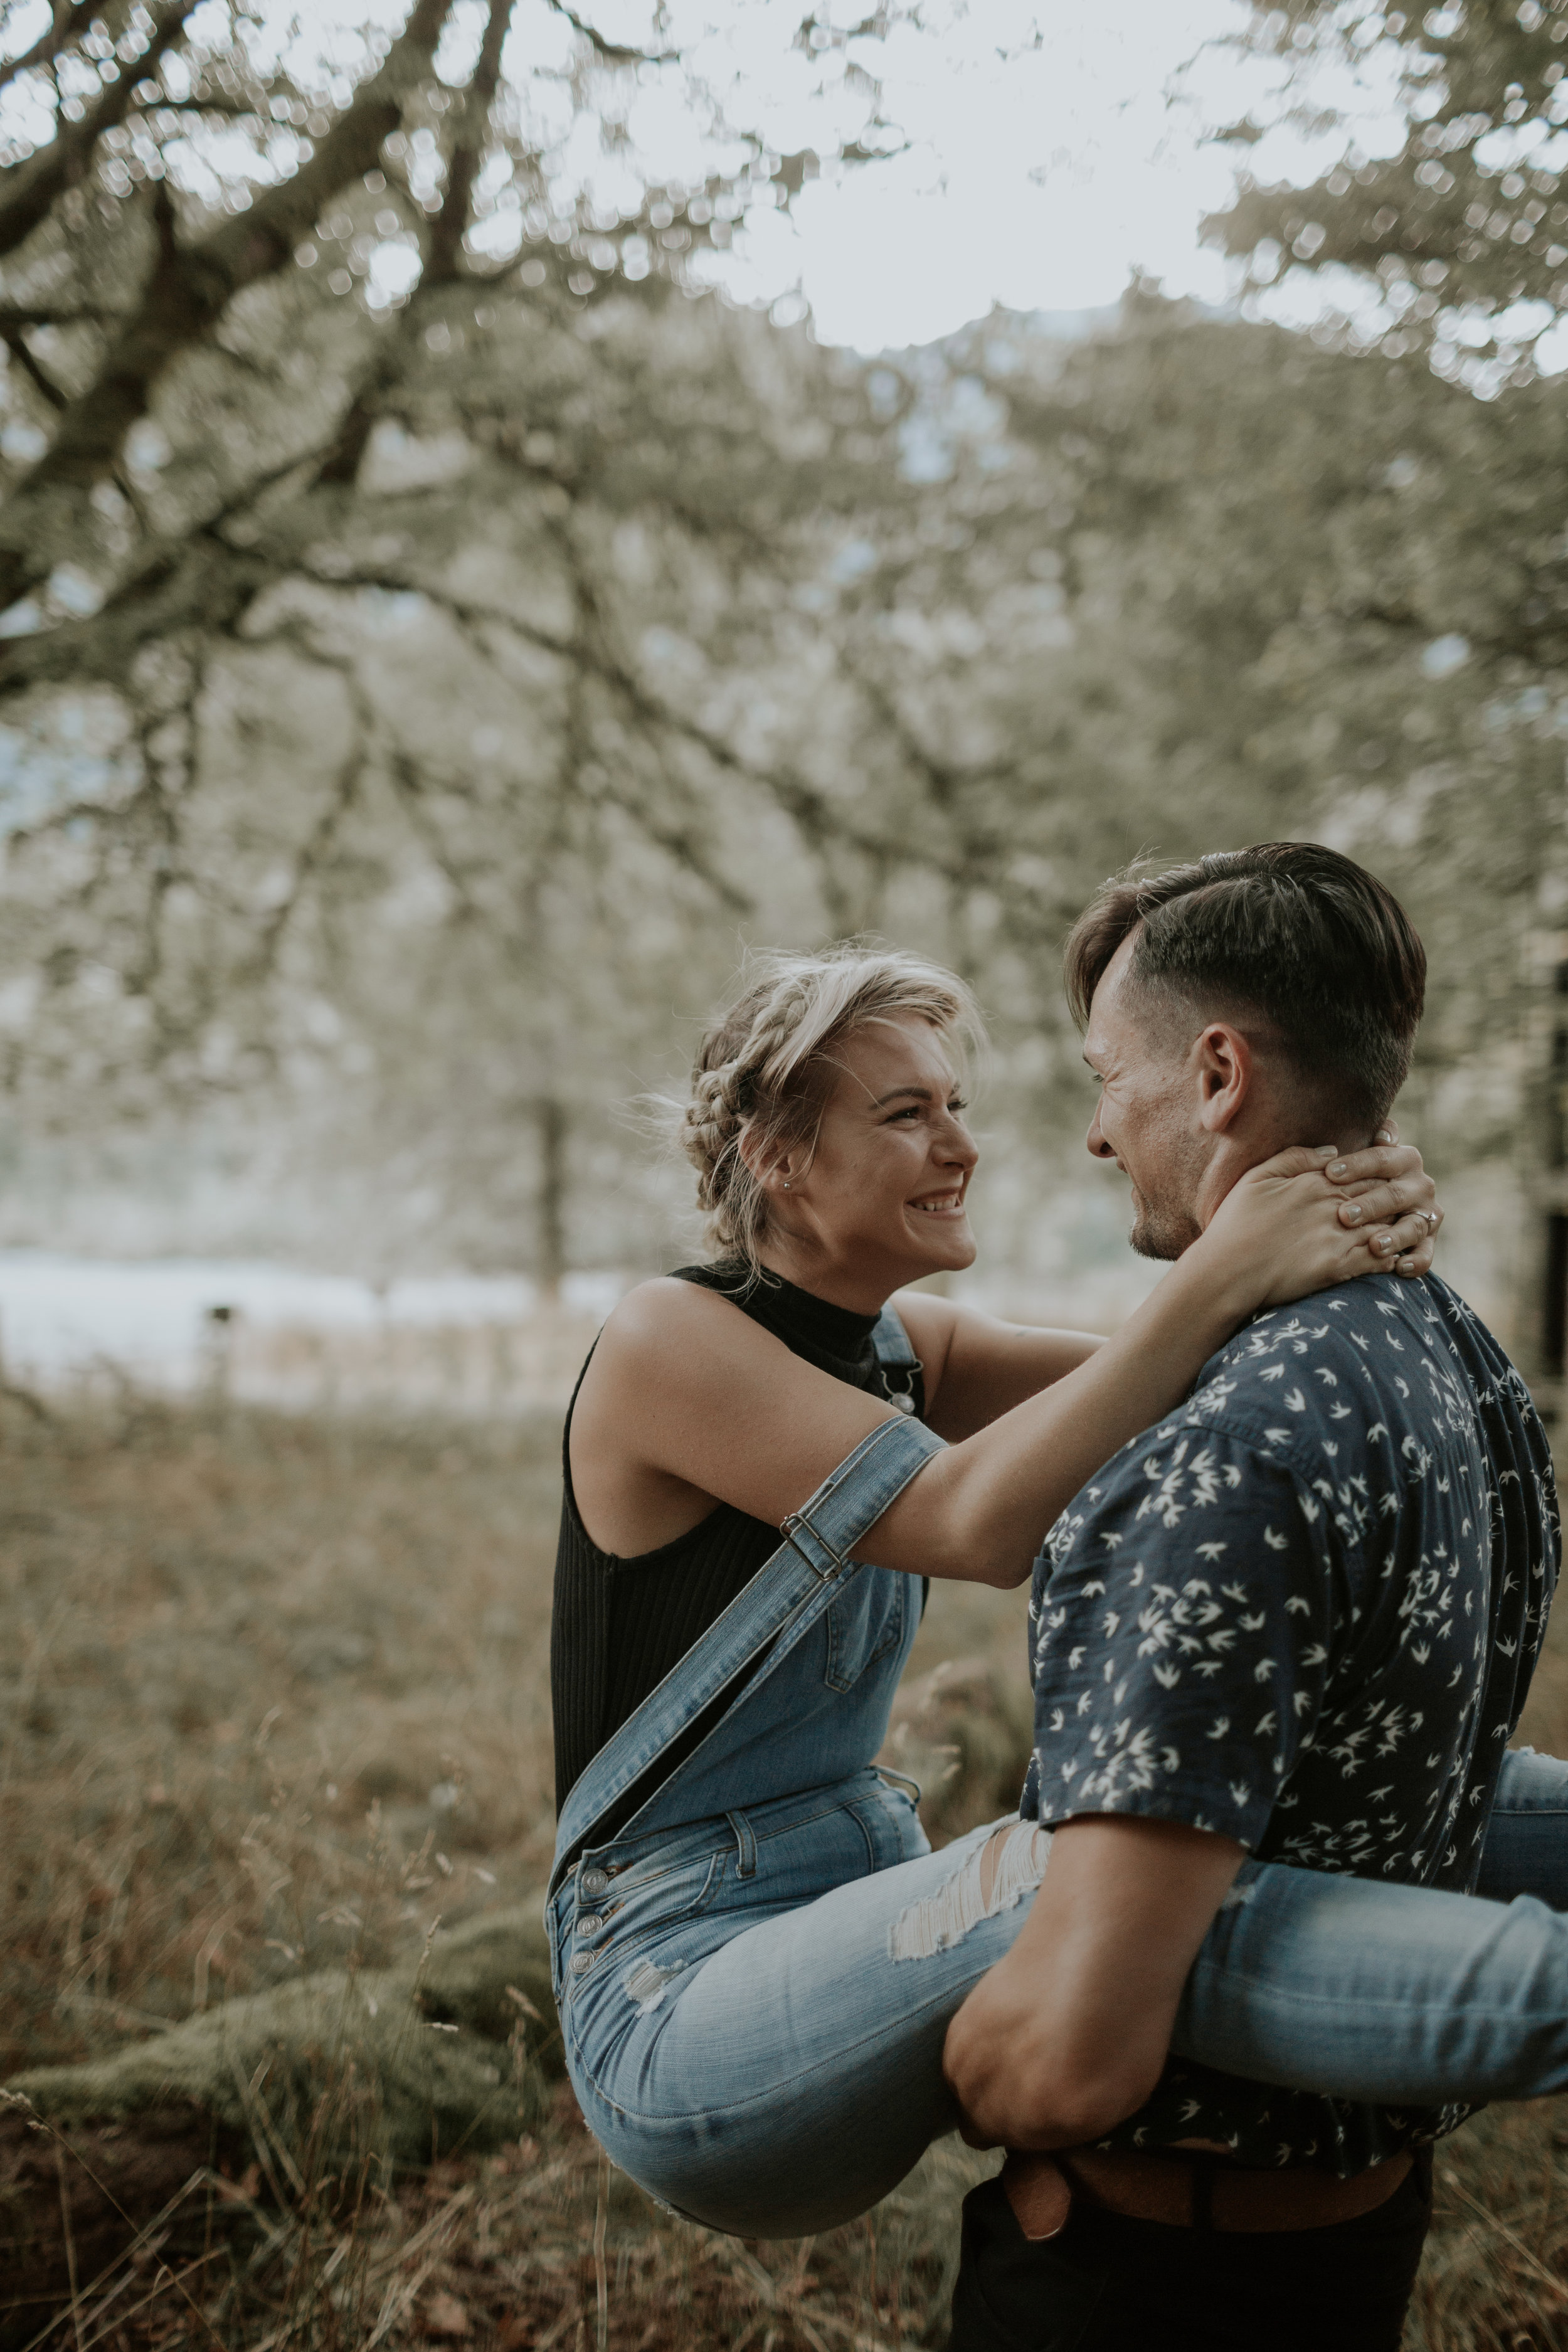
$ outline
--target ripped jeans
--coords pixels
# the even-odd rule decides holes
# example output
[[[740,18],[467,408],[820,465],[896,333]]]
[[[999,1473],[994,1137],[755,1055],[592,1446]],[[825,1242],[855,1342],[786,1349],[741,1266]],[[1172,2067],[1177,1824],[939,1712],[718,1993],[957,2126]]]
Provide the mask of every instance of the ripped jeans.
[[[1044,1868],[1049,1835],[1015,1820],[985,1900],[979,1861],[993,1823],[932,1854],[909,1797],[868,1769],[836,1785],[587,1850],[547,1908],[569,2073],[588,2124],[616,2163],[667,2205],[713,2228],[746,2236],[802,2236],[851,2219],[889,2191],[957,2118],[941,2071],[946,2025],[973,1984],[1012,1943]],[[1398,2103],[1536,2096],[1568,2087],[1568,1919],[1546,1905],[1568,1905],[1568,1766],[1523,1751],[1506,1759],[1482,1871],[1487,1901],[1269,1864],[1246,1864],[1193,1967],[1172,2042],[1177,2053],[1263,2081]]]

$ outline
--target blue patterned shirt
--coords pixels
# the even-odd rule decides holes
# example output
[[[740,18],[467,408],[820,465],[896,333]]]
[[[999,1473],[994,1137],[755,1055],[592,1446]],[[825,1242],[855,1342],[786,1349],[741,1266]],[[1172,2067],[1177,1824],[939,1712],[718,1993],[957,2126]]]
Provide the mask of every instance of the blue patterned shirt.
[[[1022,1811],[1049,1825],[1079,1814],[1126,1812],[1184,1822],[1237,1839],[1260,1859],[1462,1891],[1474,1885],[1500,1759],[1522,1707],[1556,1577],[1559,1537],[1550,1452],[1523,1382],[1479,1320],[1443,1283],[1384,1276],[1341,1286],[1258,1318],[1211,1360],[1184,1406],[1118,1454],[1057,1522],[1037,1568],[1031,1610],[1036,1733]],[[1244,2164],[1315,2163],[1348,2174],[1462,2120],[1462,2110],[1406,2114],[1261,2086],[1173,2059],[1152,2101],[1107,2143],[1153,2147],[1193,2137],[1223,2143]]]

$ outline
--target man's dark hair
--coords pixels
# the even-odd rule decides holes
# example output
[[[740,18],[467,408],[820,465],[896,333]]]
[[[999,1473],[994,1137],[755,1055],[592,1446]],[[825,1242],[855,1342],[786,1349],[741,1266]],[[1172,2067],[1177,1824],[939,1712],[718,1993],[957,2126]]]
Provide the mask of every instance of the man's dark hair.
[[[1135,982],[1207,1017],[1261,1018],[1302,1077],[1323,1091],[1326,1100],[1375,1126],[1387,1113],[1405,1077],[1425,995],[1426,950],[1406,914],[1385,887],[1352,859],[1317,844],[1275,843],[1209,855],[1154,876],[1131,869],[1109,881],[1075,926],[1065,949],[1068,1000],[1080,1028],[1085,1027],[1095,990],[1121,942],[1142,924],[1130,968]]]

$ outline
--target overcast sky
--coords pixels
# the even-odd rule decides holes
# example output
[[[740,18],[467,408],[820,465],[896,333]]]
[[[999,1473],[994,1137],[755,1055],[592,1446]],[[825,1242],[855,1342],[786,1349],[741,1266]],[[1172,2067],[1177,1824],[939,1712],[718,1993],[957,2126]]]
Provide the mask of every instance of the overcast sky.
[[[1200,217],[1227,201],[1237,155],[1264,179],[1300,179],[1323,167],[1330,151],[1281,131],[1250,151],[1207,143],[1205,131],[1268,105],[1272,69],[1229,46],[1252,12],[1239,0],[921,0],[921,30],[900,25],[888,39],[852,42],[847,58],[882,85],[882,114],[907,144],[893,157],[809,184],[789,216],[756,213],[731,256],[702,265],[748,301],[805,296],[821,339],[869,351],[944,336],[993,306],[1069,311],[1114,302],[1138,267],[1177,293],[1221,302],[1233,283],[1223,262],[1198,243]],[[624,113],[629,141],[619,155],[604,152],[597,113],[574,117],[568,69],[575,36],[546,0],[517,0],[505,64],[531,134],[557,157],[563,191],[584,186],[608,208],[635,207],[643,181],[682,177],[698,185],[709,170],[744,160],[739,146],[726,156],[691,89],[693,73],[731,124],[753,129],[783,153],[810,146],[826,153],[864,127],[867,88],[845,85],[843,47],[815,58],[796,38],[810,0],[664,0],[665,35],[683,64],[621,80],[607,100]],[[330,87],[340,103],[366,67],[358,32],[369,20],[393,31],[407,15],[405,0],[258,0],[251,40],[283,54],[303,81]],[[1375,57],[1359,93],[1342,79],[1315,94],[1352,105],[1362,148],[1375,154],[1400,143],[1387,75]],[[484,16],[481,0],[457,0],[440,62],[451,80],[465,79]],[[581,0],[593,20],[615,39],[647,42],[652,13],[647,0]],[[48,0],[20,0],[5,26],[13,52],[48,23]],[[1270,299],[1278,316],[1314,315],[1326,289],[1298,272],[1302,286]],[[494,258],[521,234],[510,193],[489,226]],[[865,0],[815,0],[817,22],[850,26],[861,19]],[[205,194],[202,132],[194,123],[187,185]],[[25,101],[14,88],[4,109],[10,119]],[[213,0],[212,37],[222,37],[223,14]]]
[[[1114,302],[1137,268],[1162,280],[1167,292],[1222,302],[1235,282],[1220,257],[1199,243],[1199,220],[1228,201],[1238,156],[1264,179],[1302,178],[1323,168],[1329,149],[1280,131],[1252,150],[1209,143],[1205,131],[1267,106],[1278,70],[1237,55],[1229,41],[1250,19],[1243,0],[1121,0],[1113,9],[1085,0],[941,0],[922,12],[930,31],[903,30],[865,52],[884,87],[883,110],[910,142],[907,153],[804,191],[791,218],[764,219],[746,233],[742,259],[727,273],[735,290],[753,297],[799,282],[823,340],[868,350],[935,339],[1000,303],[1015,309],[1078,310]],[[1361,89],[1341,77],[1321,92],[1351,110],[1365,152],[1392,152],[1404,135],[1387,75],[1375,65]],[[1280,316],[1316,315],[1324,292],[1307,281],[1276,303]],[[760,83],[770,72],[759,46],[753,74]]]
[[[942,336],[998,302],[1015,309],[1078,310],[1113,302],[1140,266],[1174,292],[1222,300],[1228,286],[1224,264],[1198,244],[1198,219],[1225,202],[1232,184],[1231,151],[1203,144],[1200,97],[1236,80],[1235,64],[1204,47],[1244,21],[1235,0],[1123,0],[1115,9],[1050,0],[1046,6],[953,9],[940,35],[899,34],[881,51],[885,110],[912,142],[905,154],[803,192],[794,221],[770,220],[749,231],[737,291],[799,279],[823,340],[872,349]],[[999,54],[999,19],[1019,47]],[[1031,16],[1038,21],[1040,46],[1024,47]]]

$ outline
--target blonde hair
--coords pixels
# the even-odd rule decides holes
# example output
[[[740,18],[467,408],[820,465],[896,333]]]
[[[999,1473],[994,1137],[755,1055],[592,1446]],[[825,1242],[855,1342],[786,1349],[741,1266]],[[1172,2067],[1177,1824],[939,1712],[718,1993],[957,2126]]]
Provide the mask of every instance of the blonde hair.
[[[767,1193],[742,1154],[743,1136],[760,1143],[763,1160],[815,1142],[834,1076],[833,1048],[863,1025],[913,1013],[969,1055],[984,1048],[985,1028],[972,990],[957,974],[923,957],[865,940],[851,940],[815,953],[773,952],[749,960],[742,992],[701,1038],[680,1123],[680,1144],[695,1168],[709,1246],[740,1255],[757,1273],[768,1221]]]

